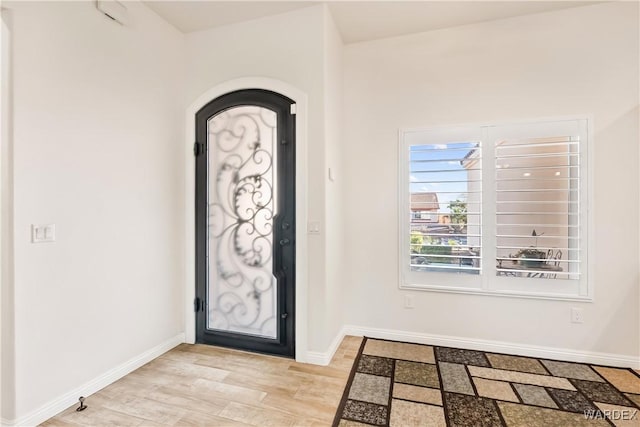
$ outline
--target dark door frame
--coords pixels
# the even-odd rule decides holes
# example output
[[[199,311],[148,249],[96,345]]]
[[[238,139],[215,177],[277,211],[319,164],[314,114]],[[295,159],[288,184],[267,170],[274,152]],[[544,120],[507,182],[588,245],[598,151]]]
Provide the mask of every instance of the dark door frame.
[[[283,95],[263,89],[245,89],[227,93],[214,99],[202,107],[195,115],[195,127],[196,143],[193,149],[196,155],[195,166],[195,255],[196,300],[194,304],[196,313],[196,342],[222,346],[291,357],[295,357],[295,302],[296,208],[295,198],[296,190],[295,115],[291,113],[294,101]],[[207,238],[208,172],[207,122],[209,118],[227,109],[244,105],[256,105],[277,111],[277,162],[274,166],[279,177],[277,181],[278,203],[277,210],[278,214],[274,219],[273,250],[273,271],[277,278],[277,314],[280,318],[278,324],[277,340],[272,340],[255,336],[219,331],[211,331],[206,328],[207,320],[208,285]]]

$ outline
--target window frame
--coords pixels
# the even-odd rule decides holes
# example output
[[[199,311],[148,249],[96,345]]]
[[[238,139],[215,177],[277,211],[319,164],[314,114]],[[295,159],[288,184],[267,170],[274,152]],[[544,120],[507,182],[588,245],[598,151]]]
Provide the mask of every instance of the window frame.
[[[592,214],[593,210],[593,117],[588,115],[581,115],[471,124],[408,128],[400,128],[398,135],[398,198],[399,262],[398,266],[399,288],[405,290],[417,290],[556,300],[594,301],[594,291],[590,279],[593,275],[591,238],[593,234]],[[580,185],[579,221],[580,277],[576,279],[562,279],[497,276],[495,263],[496,253],[496,172],[495,139],[507,137],[494,135],[496,130],[508,131],[530,129],[534,133],[529,137],[552,136],[544,133],[546,129],[563,129],[574,126],[579,139]],[[480,206],[482,243],[481,260],[482,269],[478,275],[437,272],[412,272],[409,266],[410,260],[410,146],[420,145],[411,141],[410,134],[427,133],[427,139],[423,144],[457,142],[465,138],[470,141],[479,141],[482,152],[481,168],[482,202]]]

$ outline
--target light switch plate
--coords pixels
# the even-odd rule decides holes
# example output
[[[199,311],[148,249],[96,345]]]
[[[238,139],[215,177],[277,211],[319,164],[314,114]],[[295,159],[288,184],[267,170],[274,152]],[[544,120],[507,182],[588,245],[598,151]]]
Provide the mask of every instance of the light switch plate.
[[[318,221],[309,221],[308,226],[308,233],[311,234],[320,234],[320,222]]]
[[[31,229],[31,239],[32,243],[54,242],[56,237],[56,231],[55,224],[50,224],[38,225],[32,224]]]

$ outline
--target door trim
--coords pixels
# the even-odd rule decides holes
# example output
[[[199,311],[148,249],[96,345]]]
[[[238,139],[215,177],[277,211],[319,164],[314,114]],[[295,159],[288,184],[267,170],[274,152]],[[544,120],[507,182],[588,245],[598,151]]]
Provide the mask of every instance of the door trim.
[[[195,158],[193,154],[193,144],[195,140],[195,128],[194,124],[196,112],[212,100],[231,92],[246,89],[262,89],[279,93],[293,100],[296,105],[296,174],[295,178],[296,188],[296,264],[295,281],[296,285],[295,298],[296,315],[295,320],[295,360],[299,362],[307,362],[309,349],[307,336],[308,326],[308,237],[306,232],[308,219],[307,202],[308,177],[307,170],[307,148],[308,144],[307,127],[307,95],[293,86],[279,80],[260,77],[246,77],[220,83],[202,94],[186,109],[184,154],[185,158],[184,217],[185,230],[184,259],[185,276],[183,285],[184,299],[185,342],[194,344],[196,335],[196,321],[193,303],[195,296]]]

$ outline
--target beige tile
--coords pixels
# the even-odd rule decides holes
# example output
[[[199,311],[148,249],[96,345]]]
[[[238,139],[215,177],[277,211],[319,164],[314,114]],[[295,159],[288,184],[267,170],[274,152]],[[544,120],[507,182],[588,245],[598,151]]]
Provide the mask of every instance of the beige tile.
[[[83,426],[96,426],[115,425],[127,427],[130,426],[142,426],[147,420],[109,409],[100,407],[93,407],[81,412],[72,412],[49,421],[67,423]]]
[[[104,419],[108,419],[111,424],[116,424],[120,422],[124,425],[140,425],[144,420],[104,408],[103,404],[112,400],[101,393],[88,396],[85,402],[87,409],[80,412],[75,411],[79,404],[74,404],[54,417],[42,424],[59,422],[62,425],[66,424],[75,425],[96,425],[100,423],[105,423]]]
[[[94,405],[96,400],[119,398],[123,396],[133,396],[144,397],[151,391],[156,390],[162,386],[162,384],[157,384],[149,380],[134,376],[138,372],[135,371],[116,382],[104,388],[100,392],[87,397],[86,404],[89,405]],[[175,381],[179,381],[178,377]]]
[[[519,402],[519,401],[509,383],[500,381],[491,380],[480,378],[474,378],[473,380],[475,384],[478,395],[484,397],[500,400],[515,402]]]
[[[338,427],[370,427],[370,425],[354,421],[341,419],[338,425]]]
[[[468,366],[469,371],[472,376],[477,377],[504,381],[518,383],[536,385],[545,387],[549,387],[567,390],[576,391],[575,387],[566,379],[562,378],[525,373],[488,368],[473,366]]]
[[[103,407],[106,404],[112,401],[111,397],[102,392],[101,392],[86,397],[84,402],[86,407],[95,409]],[[73,404],[59,414],[58,415],[60,416],[82,414],[87,414],[87,410],[79,412],[75,411],[79,406],[78,402]],[[119,382],[123,380],[117,381]]]
[[[525,357],[496,354],[486,353],[485,355],[489,361],[492,367],[498,369],[511,370],[528,373],[547,375],[548,373],[539,361],[535,359]]]
[[[600,419],[589,420],[582,414],[560,411],[556,410],[505,402],[497,402],[500,412],[508,427],[604,427],[610,425],[606,420]]]
[[[363,338],[363,337],[354,336],[350,336],[348,335],[344,337],[342,342],[340,346],[340,349],[347,350],[358,351],[361,345]]]
[[[640,395],[636,394],[626,393],[626,397],[628,398],[632,401],[639,407],[640,407]]]
[[[162,355],[157,359],[166,360],[172,360],[176,361],[189,363],[193,363],[202,357],[202,355],[198,353],[195,353],[184,350],[181,350],[181,347],[186,344],[181,344],[183,345],[177,347],[170,351]]]
[[[213,415],[220,413],[228,404],[228,400],[214,397],[187,393],[176,387],[162,386],[156,389],[150,390],[146,393],[145,399],[152,400],[164,404],[180,408],[189,408],[191,410]]]
[[[297,390],[294,395],[295,399],[310,401],[318,401],[337,406],[340,401],[343,391],[344,393],[345,384],[336,384],[326,383],[322,381],[310,381],[308,382],[304,382]]]
[[[317,419],[308,417],[300,417],[295,420],[293,427],[330,427],[331,423]]]
[[[289,373],[290,371],[297,372],[308,374],[322,376],[328,376],[341,379],[347,379],[349,372],[344,370],[331,367],[299,363],[293,363],[288,369]]]
[[[437,389],[416,386],[405,384],[395,383],[393,387],[393,397],[396,398],[438,405],[442,406],[442,400],[441,391]]]
[[[269,409],[262,407],[258,407],[232,402],[221,412],[218,416],[251,425],[255,426],[274,427],[284,427],[293,426],[295,422],[295,417],[284,412],[274,409]]]
[[[163,386],[157,389],[160,392],[175,394],[194,399],[197,401],[202,401],[205,403],[199,406],[205,408],[208,413],[217,412],[212,410],[211,406],[219,408],[221,411],[232,399],[228,399],[223,393],[212,393],[204,392],[202,387],[194,385],[184,384],[180,382],[177,382],[171,385]],[[154,391],[149,389],[148,391],[150,398],[156,400]],[[193,404],[189,404],[186,408],[190,410],[194,409]]]
[[[301,385],[305,383],[304,377],[288,375],[265,373],[259,376],[232,372],[222,381],[226,384],[234,385],[261,391],[268,393],[270,392],[289,393],[293,396]]]
[[[213,426],[238,427],[252,425],[251,423],[315,427],[330,426],[356,355],[363,339],[359,337],[345,337],[330,366],[324,367],[297,363],[290,359],[274,357],[205,345],[181,345],[87,398],[88,411],[77,413],[74,405],[43,424],[48,427],[108,426]],[[245,422],[218,415],[224,410],[226,415],[236,418],[242,416]]]
[[[103,406],[105,408],[117,412],[146,420],[143,424],[147,424],[146,421],[150,421],[165,425],[174,425],[180,418],[186,414],[187,410],[178,408],[155,401],[143,398],[135,398],[131,399],[113,400]],[[113,423],[120,424],[120,421]]]
[[[222,380],[229,375],[229,371],[195,364],[183,361],[178,361],[164,358],[166,359],[157,359],[144,366],[144,369],[154,371],[154,372],[161,371],[165,374],[184,376],[194,376],[200,378],[217,381]]]
[[[252,375],[261,375],[262,373],[277,374],[283,374],[294,362],[289,359],[276,360],[272,357],[240,352],[236,354],[225,351],[217,355],[203,355],[193,363],[197,365],[205,366],[238,373],[244,373]],[[259,358],[258,356],[264,357],[264,359]]]
[[[207,393],[211,396],[222,398],[248,404],[257,403],[263,400],[267,393],[259,390],[255,390],[247,387],[243,387],[217,382],[203,379],[199,379],[194,382],[193,388],[196,393]]]
[[[177,427],[189,427],[193,426],[202,427],[220,426],[229,427],[247,427],[251,426],[248,424],[221,417],[215,415],[198,412],[191,412],[182,417],[176,424]],[[145,425],[140,427],[146,427]]]
[[[425,363],[436,363],[432,346],[384,341],[379,340],[369,339],[365,345],[363,353],[370,355],[391,358],[406,360]]]
[[[283,395],[275,393],[269,393],[262,402],[261,406],[277,409],[285,409],[290,413],[299,417],[310,417],[318,419],[322,421],[329,422],[334,418],[337,407],[336,405],[332,405],[322,402],[292,398],[287,395]]]
[[[626,369],[622,369],[614,368],[593,366],[594,369],[614,386],[621,391],[629,393],[640,394],[640,378],[630,371]]]
[[[617,427],[640,427],[640,411],[636,408],[614,405],[598,402],[594,402],[597,407],[606,414],[612,423]]]
[[[44,427],[76,427],[80,424],[76,424],[68,422],[58,419],[52,419],[47,421],[46,421],[39,426]]]
[[[446,427],[444,411],[442,407],[422,404],[393,399],[391,408],[390,421],[390,427],[424,426],[435,427]]]

